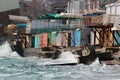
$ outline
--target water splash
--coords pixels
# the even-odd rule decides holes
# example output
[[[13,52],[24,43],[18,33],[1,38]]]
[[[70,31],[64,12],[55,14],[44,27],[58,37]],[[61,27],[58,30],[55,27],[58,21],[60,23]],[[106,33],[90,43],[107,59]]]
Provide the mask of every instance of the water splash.
[[[62,52],[59,59],[68,60],[72,62],[74,62],[78,63],[79,60],[78,59],[79,56],[74,54],[71,53],[73,52],[67,51],[66,52]]]
[[[80,56],[73,54],[71,53],[73,52],[67,51],[64,52],[64,50],[59,57],[58,59],[43,59],[39,60],[45,63],[39,63],[36,65],[68,65],[77,64],[79,61],[78,57]]]
[[[96,60],[89,66],[93,66],[100,65],[99,59],[97,57]]]
[[[94,64],[94,66],[90,66],[82,64],[77,65],[73,66],[49,66],[37,65],[37,63],[41,63],[42,64],[46,62],[48,60],[42,59],[43,60],[36,58],[10,58],[2,57],[4,58],[0,58],[0,80],[120,80],[120,66],[118,65],[113,66],[107,65],[103,65],[98,63],[98,58]]]
[[[19,54],[18,56],[17,52],[14,51],[14,53],[12,50],[9,43],[8,42],[7,40],[6,42],[1,45],[0,48],[0,57],[10,57],[17,56],[18,58]]]

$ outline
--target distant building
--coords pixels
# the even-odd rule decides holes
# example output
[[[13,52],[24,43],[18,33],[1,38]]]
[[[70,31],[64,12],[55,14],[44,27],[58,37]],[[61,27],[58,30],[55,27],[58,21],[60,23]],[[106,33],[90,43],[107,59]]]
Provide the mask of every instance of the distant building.
[[[105,11],[105,5],[108,4],[116,2],[118,0],[71,0],[71,1],[68,5],[67,11],[68,13],[79,14],[83,14],[87,16],[92,15],[93,15],[94,11],[95,13],[98,12],[104,13]],[[84,18],[84,19],[79,20],[79,22],[75,21],[71,21],[71,25],[72,23],[71,27],[72,26],[78,27],[77,26],[76,24],[78,23],[78,25],[81,30],[81,46],[84,46],[88,44],[92,44],[91,43],[93,40],[94,39],[90,40],[91,39],[90,36],[90,28],[89,28],[85,26],[90,25],[91,22],[92,24],[92,21],[95,22],[101,23],[100,22],[102,18],[97,18],[93,19],[95,18],[91,19],[92,18],[89,19]],[[83,21],[84,23],[85,22],[88,24],[86,25],[87,24],[80,25],[80,22],[81,22],[83,22],[82,21],[82,20],[85,20],[86,19],[86,21]]]
[[[67,11],[68,13],[72,13],[83,14],[84,13],[85,5],[85,0],[71,0],[69,4],[68,2],[68,6]]]
[[[115,2],[119,0],[99,0],[100,5],[100,9],[105,9],[103,10],[107,9],[105,7],[106,4],[110,4]]]
[[[105,10],[105,5],[108,4],[113,3],[119,0],[85,0],[85,9],[95,10],[94,9],[96,8],[100,10]]]

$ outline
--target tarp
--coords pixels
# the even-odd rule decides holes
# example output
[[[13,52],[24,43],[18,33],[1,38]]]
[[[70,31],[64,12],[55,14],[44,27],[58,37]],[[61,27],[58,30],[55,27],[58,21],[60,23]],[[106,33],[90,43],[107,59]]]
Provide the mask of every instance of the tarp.
[[[17,24],[17,27],[22,28],[28,27],[27,26],[27,24]]]
[[[72,14],[68,14],[70,15],[63,13],[65,14],[46,14],[38,17],[38,19],[42,20],[43,19],[79,19],[81,17],[77,16],[76,18],[76,16]],[[66,16],[67,15],[69,16]]]
[[[114,33],[114,46],[120,45],[120,35],[119,37],[120,31],[117,32],[116,30]]]
[[[83,14],[70,13],[60,13],[60,17],[69,18],[70,18],[73,19],[71,18],[76,19],[83,18]]]
[[[54,19],[56,14],[44,14],[46,15],[39,16],[38,19]]]
[[[56,37],[56,45],[59,46],[68,46],[68,33],[59,32]]]
[[[16,21],[25,22],[30,21],[30,19],[28,17],[24,16],[19,16],[13,15],[9,15],[9,19],[12,20]]]
[[[56,32],[52,32],[51,39],[51,45],[56,45]]]

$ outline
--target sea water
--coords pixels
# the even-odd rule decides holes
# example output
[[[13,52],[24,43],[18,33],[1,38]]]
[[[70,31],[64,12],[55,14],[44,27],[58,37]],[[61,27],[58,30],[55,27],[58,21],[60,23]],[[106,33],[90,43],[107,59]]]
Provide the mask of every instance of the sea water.
[[[33,57],[31,58],[23,58],[19,56],[18,56],[16,52],[12,52],[12,51],[7,41],[6,43],[0,46],[0,80],[120,80],[120,67],[119,65],[115,65],[111,66],[112,65],[99,64],[99,62],[97,58],[96,61],[90,65],[78,64],[79,65],[69,66],[70,65],[64,66],[54,66],[44,65],[45,62],[50,61],[46,59],[41,59]]]

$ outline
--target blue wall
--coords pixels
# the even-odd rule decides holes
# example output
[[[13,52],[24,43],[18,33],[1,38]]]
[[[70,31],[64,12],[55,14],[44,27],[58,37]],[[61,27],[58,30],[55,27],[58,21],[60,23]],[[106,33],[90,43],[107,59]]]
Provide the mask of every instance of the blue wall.
[[[35,35],[35,43],[34,47],[37,48],[39,47],[39,35]]]
[[[79,47],[80,46],[81,38],[81,31],[80,30],[76,30],[72,32],[71,35],[71,46],[74,46]]]
[[[120,45],[120,36],[118,35],[118,33],[120,34],[120,31],[118,31],[118,33],[116,31],[114,32],[114,36],[117,39],[117,41],[114,39],[114,46],[116,46],[116,45]],[[118,41],[118,42],[117,42]]]

